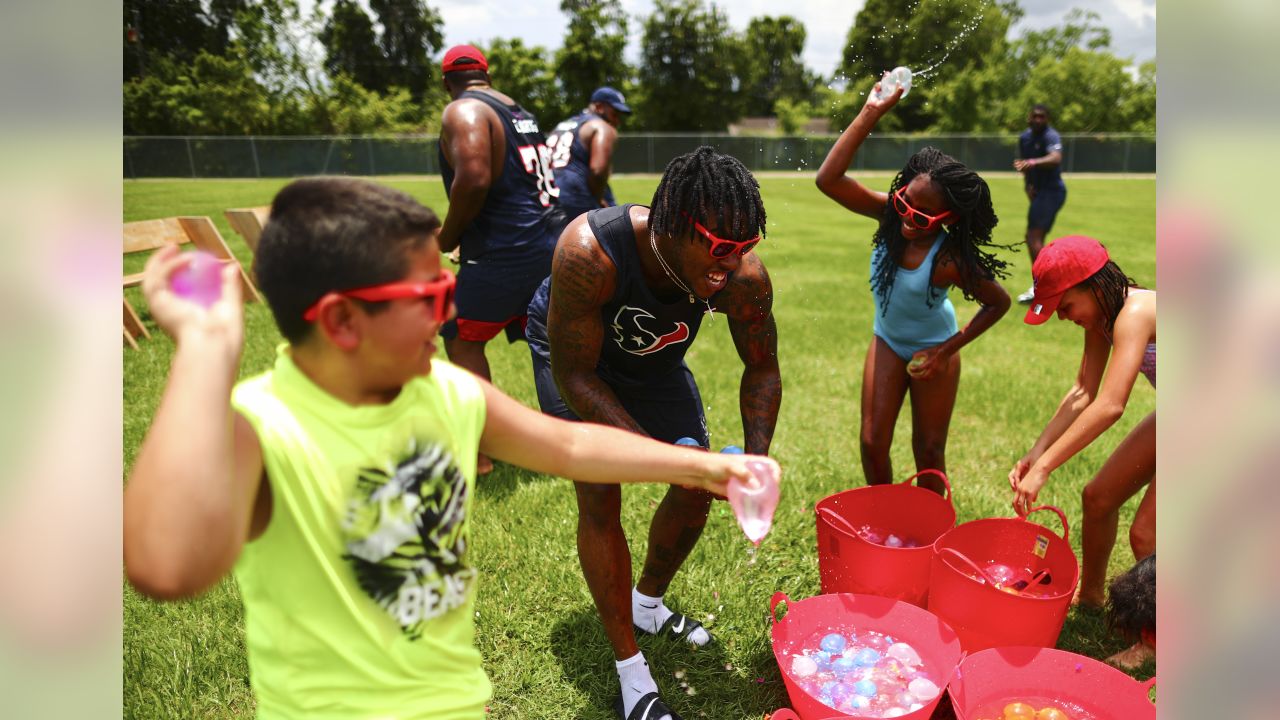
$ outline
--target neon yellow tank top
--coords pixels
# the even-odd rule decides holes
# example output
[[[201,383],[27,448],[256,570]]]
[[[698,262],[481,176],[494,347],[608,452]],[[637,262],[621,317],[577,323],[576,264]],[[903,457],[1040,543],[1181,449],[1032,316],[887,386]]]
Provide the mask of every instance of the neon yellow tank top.
[[[409,381],[394,402],[378,406],[350,406],[325,392],[297,369],[284,345],[272,370],[237,384],[231,403],[257,431],[273,496],[273,516],[263,535],[246,546],[234,569],[243,600],[251,681],[258,701],[258,718],[479,720],[492,690],[474,643],[475,570],[467,555],[477,450],[486,414],[481,388],[470,375],[443,360],[433,360],[430,375]]]

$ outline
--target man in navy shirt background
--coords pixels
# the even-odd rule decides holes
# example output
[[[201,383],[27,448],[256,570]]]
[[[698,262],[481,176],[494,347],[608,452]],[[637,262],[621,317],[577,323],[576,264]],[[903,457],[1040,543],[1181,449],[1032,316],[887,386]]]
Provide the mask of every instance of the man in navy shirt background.
[[[446,52],[442,64],[444,86],[454,100],[443,111],[439,150],[442,176],[449,204],[438,241],[445,254],[459,248],[461,267],[457,275],[456,320],[446,323],[441,330],[449,360],[487,380],[491,377],[485,347],[489,340],[504,332],[510,342],[523,338],[528,304],[542,280],[548,276],[558,228],[554,227],[558,192],[551,169],[549,149],[533,115],[511,98],[491,87],[487,60],[476,47],[461,44]],[[479,475],[492,469],[491,460],[481,455],[476,468]]]
[[[1045,238],[1051,229],[1058,212],[1066,200],[1066,187],[1061,176],[1063,145],[1059,133],[1050,125],[1051,113],[1045,104],[1035,104],[1028,115],[1028,128],[1019,137],[1019,159],[1014,161],[1014,168],[1024,175],[1025,189],[1030,202],[1025,240],[1033,263],[1044,245]],[[1033,288],[1018,296],[1019,303],[1028,304],[1034,295]]]
[[[617,205],[608,183],[614,148],[623,116],[631,112],[622,94],[614,88],[603,86],[592,93],[588,107],[576,115],[561,122],[549,135],[547,143],[552,155],[552,166],[560,193],[559,201],[565,224],[589,210]]]

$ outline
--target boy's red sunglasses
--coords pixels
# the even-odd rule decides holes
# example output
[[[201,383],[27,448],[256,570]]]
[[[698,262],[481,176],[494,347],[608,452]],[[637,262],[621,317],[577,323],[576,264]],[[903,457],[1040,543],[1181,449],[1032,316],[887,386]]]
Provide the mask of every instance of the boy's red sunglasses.
[[[397,282],[363,288],[328,293],[370,302],[382,302],[405,298],[418,298],[431,301],[435,322],[442,323],[446,320],[455,295],[456,277],[452,272],[442,268],[439,279],[429,282]],[[314,322],[319,312],[319,306],[325,295],[304,312],[303,319],[308,322]]]
[[[906,184],[892,195],[894,209],[901,217],[905,218],[916,228],[927,231],[932,230],[939,224],[951,218],[953,214],[950,210],[935,216],[928,215],[912,207],[904,198]]]
[[[709,253],[714,258],[719,259],[727,257],[736,251],[741,255],[747,255],[760,241],[759,235],[745,241],[739,241],[729,240],[717,237],[686,213],[681,213],[688,219],[692,221],[696,230],[711,242]]]

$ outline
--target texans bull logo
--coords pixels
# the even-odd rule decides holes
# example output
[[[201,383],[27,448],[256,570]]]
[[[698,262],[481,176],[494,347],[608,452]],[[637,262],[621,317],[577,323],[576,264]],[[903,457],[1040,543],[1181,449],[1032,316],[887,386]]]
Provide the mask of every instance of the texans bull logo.
[[[645,328],[642,322],[646,320],[654,320],[655,316],[641,308],[624,305],[617,312],[612,324],[615,335],[615,341],[620,348],[629,353],[640,356],[648,355],[659,351],[668,346],[686,341],[690,336],[689,326],[683,322],[676,322],[673,330],[660,335]]]

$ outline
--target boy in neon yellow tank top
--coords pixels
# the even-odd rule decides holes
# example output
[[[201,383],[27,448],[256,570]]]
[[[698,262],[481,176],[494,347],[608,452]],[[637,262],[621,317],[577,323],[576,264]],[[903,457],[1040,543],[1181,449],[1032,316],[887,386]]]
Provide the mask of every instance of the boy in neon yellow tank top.
[[[244,602],[250,671],[260,718],[416,718],[479,720],[491,690],[474,643],[475,568],[467,554],[477,452],[542,472],[589,482],[665,482],[724,493],[729,478],[748,478],[747,456],[716,455],[670,446],[610,427],[564,422],[524,407],[482,380],[434,356],[438,329],[453,314],[453,275],[440,268],[437,216],[405,194],[361,179],[318,178],[294,181],[277,195],[255,259],[255,273],[286,342],[271,370],[233,386],[244,334],[236,268],[224,268],[221,299],[206,309],[171,292],[169,278],[189,261],[170,246],[149,259],[143,287],[154,316],[178,344],[165,394],[125,490],[124,553],[130,581],[143,593],[162,600],[197,595],[233,571]]]

